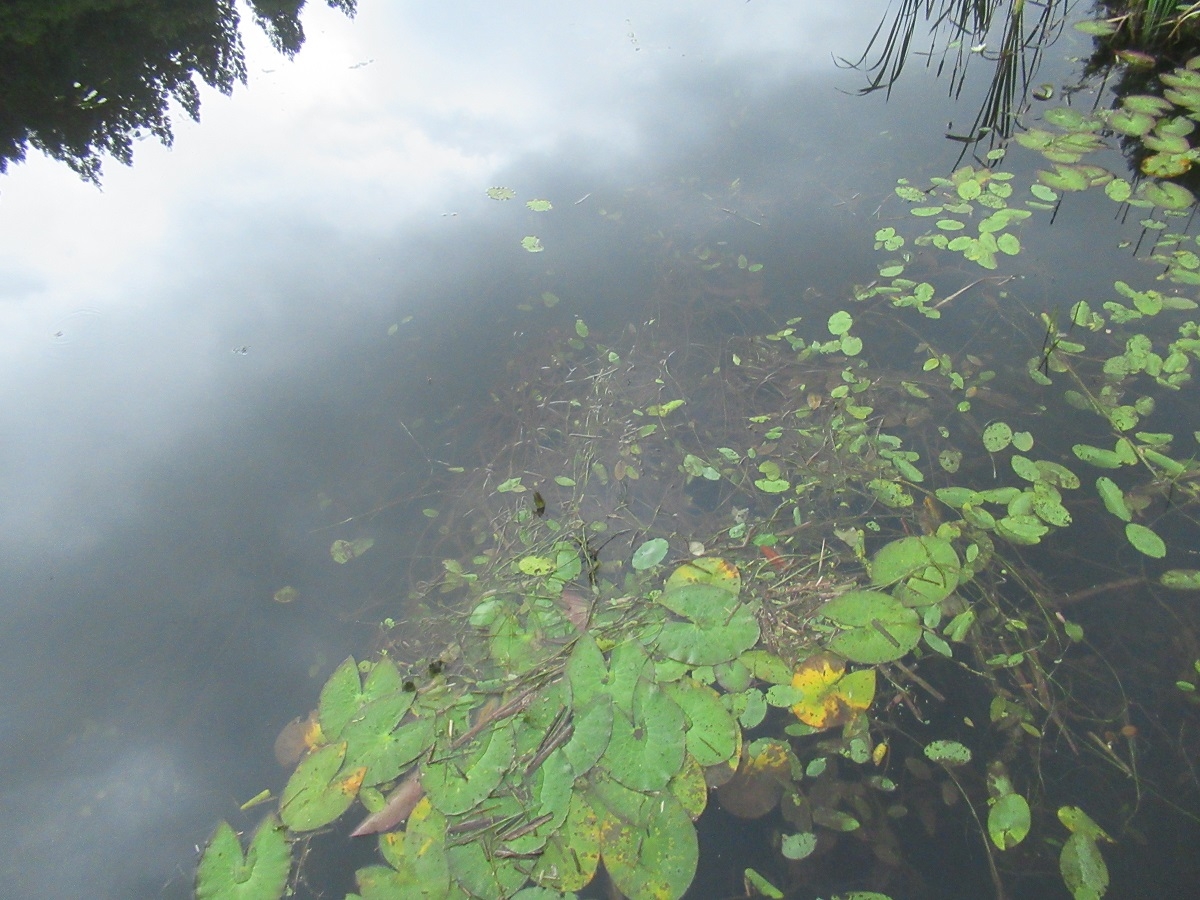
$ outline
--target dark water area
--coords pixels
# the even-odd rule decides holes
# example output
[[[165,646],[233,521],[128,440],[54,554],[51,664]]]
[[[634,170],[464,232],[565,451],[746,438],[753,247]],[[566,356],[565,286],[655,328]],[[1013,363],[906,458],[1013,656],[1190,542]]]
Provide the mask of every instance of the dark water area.
[[[6,398],[0,406],[0,614],[2,895],[16,897],[191,897],[198,854],[222,818],[249,834],[265,810],[238,807],[267,787],[277,796],[288,779],[271,750],[283,725],[311,710],[336,665],[378,647],[384,618],[396,643],[423,641],[418,585],[444,574],[432,511],[454,506],[454,468],[483,468],[514,439],[496,398],[530,381],[584,321],[594,340],[624,353],[658,328],[671,339],[661,362],[699,385],[710,346],[753,335],[851,310],[883,380],[912,379],[924,351],[884,303],[854,306],[854,289],[879,280],[878,228],[916,226],[893,189],[901,177],[923,187],[975,158],[945,134],[968,129],[989,82],[981,51],[955,101],[935,67],[915,56],[893,91],[857,96],[865,76],[834,62],[861,56],[889,4],[644,4],[626,9],[588,4],[387,4],[363,0],[353,18],[319,4],[303,10],[304,45],[289,59],[242,13],[248,84],[199,88],[201,123],[175,111],[173,147],[135,139],[131,168],[107,160],[99,189],[35,150],[0,177],[0,329]],[[1085,627],[1097,659],[1050,676],[1097,714],[1040,755],[1040,771],[1021,774],[1046,804],[1036,809],[1039,849],[1069,836],[1053,819],[1059,804],[1078,803],[1107,828],[1133,822],[1105,852],[1115,897],[1188,895],[1198,812],[1196,775],[1180,768],[1200,722],[1174,682],[1194,680],[1191,618],[1147,585],[1167,566],[1136,551],[1091,493],[1069,531],[1037,546],[1007,548],[1056,597],[1128,580],[1124,589],[1056,607]],[[1070,447],[1113,440],[1091,413],[1061,408],[1060,391],[1030,384],[1026,362],[1043,351],[1042,312],[1067,320],[1077,300],[1110,297],[1114,279],[1152,288],[1160,268],[1135,258],[1139,218],[1091,190],[1021,224],[1022,253],[989,272],[953,254],[913,250],[912,278],[929,280],[943,298],[982,277],[988,279],[944,307],[938,340],[998,372],[980,427],[997,417],[1037,432],[1039,458],[1059,460],[1094,482]],[[700,821],[701,866],[688,898],[746,897],[741,871],[750,865],[804,899],[857,889],[886,891],[893,899],[993,896],[979,825],[959,801],[929,788],[897,830],[900,861],[889,863],[865,840],[831,844],[809,870],[778,855],[783,818],[739,819],[713,806]],[[337,897],[354,890],[353,869],[379,861],[374,844],[340,821],[312,842],[299,896]],[[983,743],[992,693],[963,683],[960,666],[933,658],[921,671],[946,703],[923,705],[938,736]],[[1169,542],[1171,568],[1197,568],[1188,474],[1173,495],[1156,481],[1144,516]],[[1043,51],[1030,83],[1077,85],[1092,39],[1067,27]],[[1056,850],[1000,865],[1012,897],[1065,897]],[[1200,423],[1188,390],[1161,393],[1147,427],[1179,434],[1178,459]],[[751,293],[705,272],[702,253],[764,265]],[[1094,791],[1114,781],[1104,753],[1133,762],[1152,789],[1109,798]],[[1027,185],[1046,160],[1014,145],[1003,167]],[[975,436],[963,473],[1000,485]],[[897,691],[896,753],[920,742]],[[330,545],[364,538],[374,543],[359,557],[338,565]],[[1024,596],[1006,571],[989,584],[1015,604]],[[1107,150],[1101,164],[1125,174],[1124,158]],[[1122,715],[1145,740],[1113,730]],[[598,880],[579,896],[607,896]]]

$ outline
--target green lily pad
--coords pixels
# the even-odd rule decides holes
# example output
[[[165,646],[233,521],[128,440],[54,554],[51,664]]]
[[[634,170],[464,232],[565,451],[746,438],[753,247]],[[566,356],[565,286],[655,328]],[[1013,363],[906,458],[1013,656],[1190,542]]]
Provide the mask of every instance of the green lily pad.
[[[916,610],[906,607],[890,595],[876,591],[852,591],[835,598],[821,607],[821,614],[843,629],[828,642],[829,649],[851,661],[870,664],[887,662],[900,659],[916,647],[921,635],[921,622]]]
[[[500,784],[512,763],[514,755],[513,729],[508,725],[499,725],[481,733],[463,748],[446,754],[435,754],[435,761],[423,766],[421,783],[435,808],[446,815],[459,815],[475,808]]]
[[[931,605],[940,602],[957,588],[961,564],[957,553],[949,542],[934,535],[900,538],[882,547],[873,557],[870,567],[872,584],[879,586],[896,585],[892,595],[906,606],[914,607]]]
[[[1100,476],[1096,482],[1096,489],[1105,507],[1109,512],[1123,521],[1130,522],[1132,514],[1126,502],[1123,492],[1115,482],[1104,476]]]
[[[571,799],[567,817],[562,827],[549,837],[543,850],[534,864],[532,878],[539,885],[563,892],[579,890],[591,882],[598,866],[600,857],[600,816],[584,794],[576,792]]]
[[[353,657],[349,657],[338,666],[322,688],[318,709],[318,714],[321,730],[326,741],[336,741],[341,735],[342,729],[361,708],[372,701],[400,691],[402,681],[394,663],[389,660],[382,660],[373,666],[364,683],[361,677],[359,668]]]
[[[554,561],[546,557],[530,555],[521,558],[518,562],[518,568],[522,574],[533,576],[544,576],[552,574],[556,570],[556,565]]]
[[[337,819],[354,801],[366,772],[366,767],[360,767],[347,773],[341,771],[347,748],[345,741],[322,747],[303,760],[293,773],[283,791],[280,803],[280,816],[289,829],[299,832],[315,830]]]
[[[347,742],[346,765],[367,767],[363,783],[370,786],[394,779],[433,744],[435,734],[432,719],[417,718],[397,728],[414,698],[414,693],[401,692],[372,702],[363,708],[361,714],[351,721],[342,732],[342,738]]]
[[[380,851],[394,871],[395,878],[385,872],[369,872],[362,870],[358,873],[358,881],[365,900],[369,897],[411,897],[429,898],[446,896],[450,889],[450,876],[445,853],[446,818],[425,799],[418,803],[409,817],[403,830],[380,835]]]
[[[630,900],[678,900],[692,883],[698,860],[698,841],[690,816],[676,798],[669,793],[654,796],[623,790],[620,785],[597,785],[593,789],[604,799],[599,803],[601,856],[615,886]]]
[[[1188,569],[1174,569],[1164,572],[1160,577],[1160,583],[1169,588],[1185,590],[1200,590],[1200,570]]]
[[[740,729],[715,690],[687,676],[678,682],[663,684],[667,693],[682,710],[687,721],[686,734],[686,746],[689,754],[702,766],[712,766],[728,761],[739,747]]]
[[[958,742],[950,740],[934,740],[924,747],[924,755],[932,761],[948,767],[960,766],[969,763],[972,757],[971,751],[964,745]]]
[[[1013,436],[1012,428],[1006,422],[993,422],[985,428],[982,437],[985,448],[990,452],[994,453],[1003,450],[1011,443]]]
[[[244,856],[237,834],[227,822],[221,822],[205,848],[197,869],[195,895],[198,900],[276,900],[284,895],[291,866],[290,849],[278,819],[272,815],[265,819],[257,828]]]
[[[375,538],[358,538],[352,541],[342,540],[335,540],[331,546],[331,556],[336,563],[343,564],[363,554],[373,547],[375,542]]]
[[[669,589],[659,596],[658,603],[687,621],[672,620],[664,623],[654,642],[654,647],[660,655],[692,665],[714,665],[732,660],[757,643],[759,636],[758,621],[748,606],[740,603],[731,592],[713,584],[697,584]]]
[[[1011,514],[997,520],[995,526],[996,533],[1011,543],[1024,546],[1031,546],[1037,544],[1049,531],[1049,527],[1042,522],[1037,516],[1029,514]]]
[[[632,559],[632,565],[635,570],[645,570],[659,564],[665,557],[669,550],[669,542],[661,537],[651,539],[640,545],[634,553]]]
[[[1160,559],[1166,556],[1166,546],[1162,538],[1149,528],[1137,523],[1128,523],[1125,528],[1126,536],[1130,544],[1142,553],[1153,558]]]
[[[489,898],[512,897],[528,880],[528,875],[517,859],[489,854],[481,841],[468,842],[446,847],[446,859],[451,878],[468,897]],[[451,894],[458,897],[463,894]]]
[[[1064,842],[1060,856],[1060,872],[1066,886],[1075,898],[1100,898],[1106,894],[1109,883],[1109,873],[1095,841],[1083,833],[1074,833]]]
[[[663,789],[682,768],[685,754],[684,713],[661,686],[651,681],[640,681],[635,693],[631,717],[619,710],[614,716],[611,737],[603,762],[614,779],[633,790],[656,791]]]
[[[1028,834],[1031,824],[1031,815],[1028,803],[1022,795],[1015,793],[1007,793],[1000,797],[989,809],[987,826],[990,837],[995,846],[1002,850],[1009,850],[1021,843]]]
[[[576,700],[573,716],[573,732],[571,738],[563,747],[563,751],[577,778],[584,776],[597,764],[607,750],[612,736],[614,713],[612,698],[606,694],[597,694],[581,704]]]

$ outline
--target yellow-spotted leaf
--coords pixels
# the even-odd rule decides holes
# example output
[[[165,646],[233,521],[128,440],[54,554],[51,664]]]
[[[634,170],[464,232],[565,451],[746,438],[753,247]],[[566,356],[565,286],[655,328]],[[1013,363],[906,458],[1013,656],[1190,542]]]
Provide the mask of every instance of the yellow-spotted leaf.
[[[711,584],[726,589],[735,596],[740,593],[741,583],[740,572],[734,564],[724,559],[713,557],[701,557],[684,563],[674,570],[664,586],[668,589],[693,584]]]
[[[874,698],[875,688],[875,669],[865,669],[845,674],[845,662],[831,654],[819,653],[808,658],[798,666],[793,675],[792,686],[802,693],[802,699],[791,708],[799,720],[812,727],[827,728],[843,724],[869,707]]]

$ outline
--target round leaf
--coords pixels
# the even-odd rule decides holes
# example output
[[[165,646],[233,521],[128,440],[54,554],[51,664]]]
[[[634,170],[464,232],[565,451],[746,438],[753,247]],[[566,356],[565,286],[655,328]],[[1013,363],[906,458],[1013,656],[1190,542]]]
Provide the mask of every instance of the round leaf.
[[[820,613],[843,629],[828,642],[830,650],[852,661],[869,664],[893,661],[904,656],[918,644],[921,633],[921,623],[916,611],[906,607],[889,595],[875,591],[851,591],[832,600],[823,606]]]
[[[875,554],[870,567],[872,583],[878,586],[897,585],[893,595],[906,606],[924,606],[938,603],[954,591],[957,586],[961,564],[956,552],[948,541],[934,536],[926,536],[902,538],[888,543]]]
[[[1002,850],[1009,850],[1022,842],[1028,834],[1031,825],[1030,808],[1024,797],[1016,793],[1007,793],[1000,797],[992,806],[989,811],[987,827],[991,839],[995,846]]]
[[[665,557],[669,549],[669,543],[662,537],[651,539],[643,543],[633,554],[632,565],[635,570],[643,570],[651,568],[661,562]]]

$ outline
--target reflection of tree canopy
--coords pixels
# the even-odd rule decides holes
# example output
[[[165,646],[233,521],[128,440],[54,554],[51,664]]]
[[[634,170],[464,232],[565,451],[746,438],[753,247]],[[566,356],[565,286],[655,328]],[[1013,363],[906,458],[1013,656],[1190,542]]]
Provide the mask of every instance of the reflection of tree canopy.
[[[23,161],[29,144],[66,163],[84,178],[98,184],[104,153],[130,164],[134,140],[150,134],[169,146],[173,137],[168,105],[173,98],[193,120],[199,117],[199,95],[194,75],[226,94],[247,77],[235,0],[8,0],[0,9],[0,173],[5,172],[10,161]],[[251,0],[254,17],[280,52],[293,56],[305,40],[298,16],[306,0]],[[353,15],[356,0],[325,0],[331,6]]]

